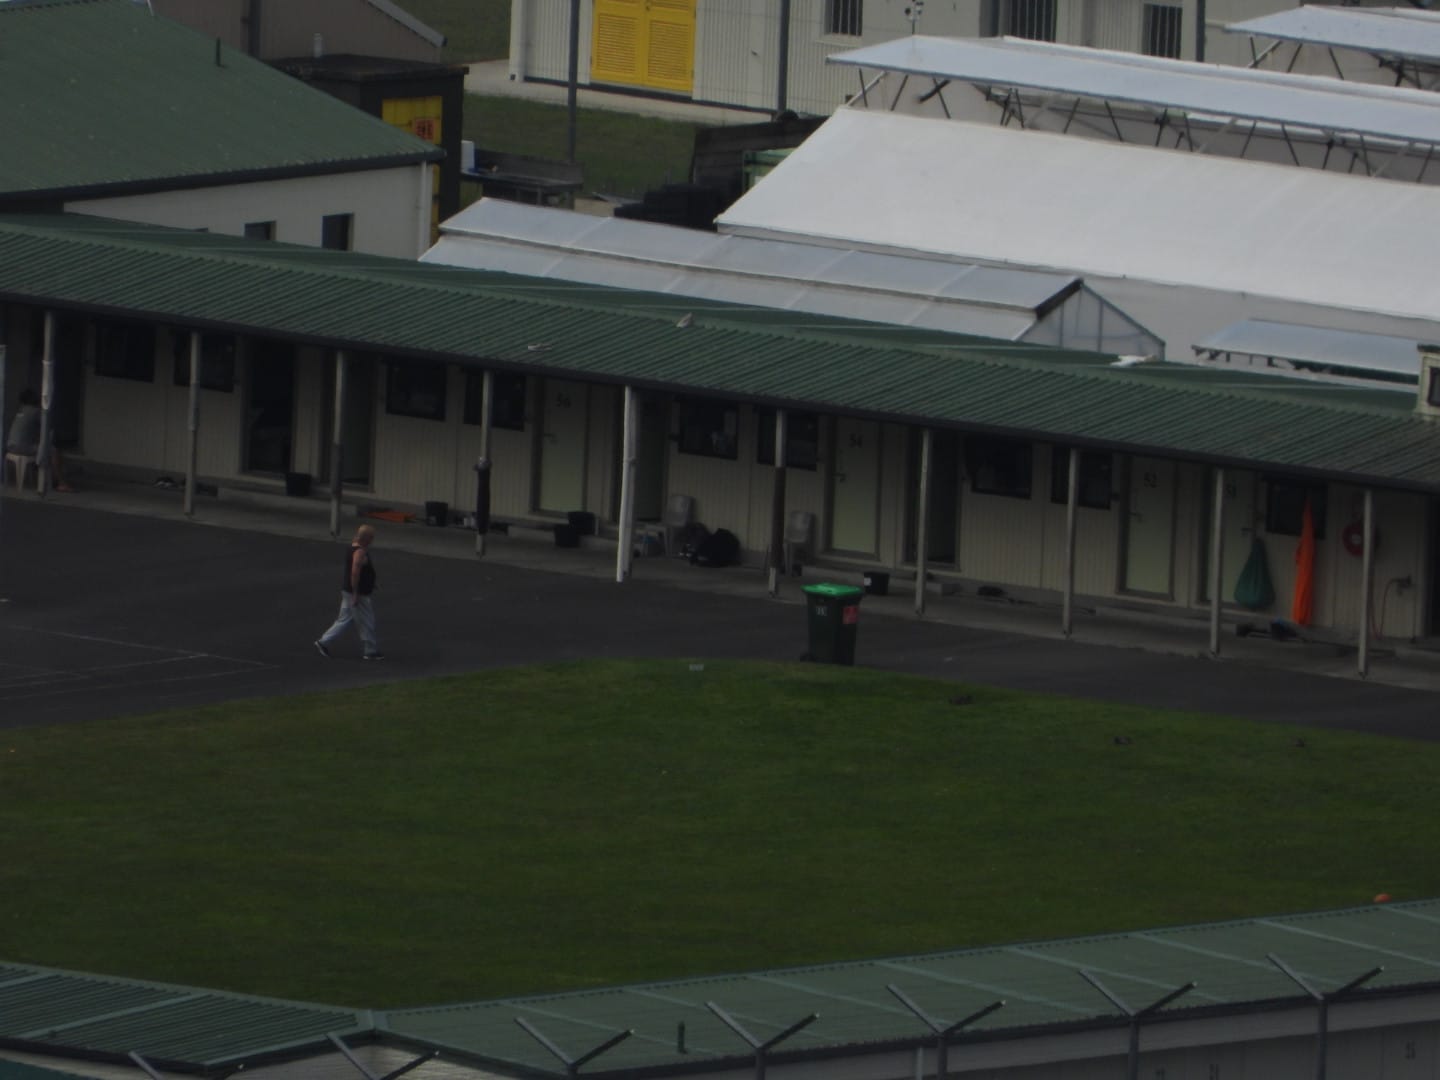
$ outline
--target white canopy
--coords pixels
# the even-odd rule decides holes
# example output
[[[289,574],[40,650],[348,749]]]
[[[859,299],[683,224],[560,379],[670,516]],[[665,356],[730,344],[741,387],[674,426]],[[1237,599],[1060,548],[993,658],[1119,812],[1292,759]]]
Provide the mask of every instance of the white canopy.
[[[1028,89],[1092,99],[1181,110],[1208,117],[1221,117],[1298,127],[1324,133],[1429,145],[1440,143],[1440,111],[1431,92],[1307,75],[1288,74],[1010,38],[990,39],[943,38],[915,35],[828,56],[830,63],[993,86]]]
[[[1330,47],[1354,49],[1382,56],[1440,62],[1440,13],[1409,8],[1372,8],[1305,5],[1230,24],[1224,28],[1229,32]]]
[[[1103,295],[1111,292],[1095,275],[1235,293],[1425,320],[1435,319],[1433,222],[1440,221],[1440,188],[986,125],[843,108],[717,220],[722,232],[902,252],[929,253],[957,259],[1082,274]],[[1130,314],[1150,326],[1146,311],[1120,304]]]

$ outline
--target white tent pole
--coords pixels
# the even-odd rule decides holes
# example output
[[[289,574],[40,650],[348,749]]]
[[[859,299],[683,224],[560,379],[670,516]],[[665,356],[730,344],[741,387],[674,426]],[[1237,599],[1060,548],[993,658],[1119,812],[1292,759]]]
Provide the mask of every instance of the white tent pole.
[[[1358,674],[1362,677],[1368,677],[1369,659],[1369,629],[1374,548],[1373,527],[1373,490],[1366,488],[1363,495],[1363,526],[1360,601],[1360,625],[1358,641]]]
[[[1067,488],[1064,579],[1062,605],[1062,633],[1067,639],[1071,636],[1073,628],[1074,587],[1079,461],[1080,451],[1075,447],[1071,447],[1068,454],[1067,473]]]
[[[197,466],[201,345],[201,333],[197,330],[191,330],[189,337],[189,378],[187,420],[187,442],[186,475],[183,511],[186,517],[193,517],[195,497]]]
[[[1225,469],[1216,467],[1215,472],[1211,529],[1209,570],[1210,602],[1210,635],[1209,650],[1212,657],[1220,656],[1220,635],[1222,596]]]
[[[924,428],[921,434],[921,444],[917,517],[916,554],[916,572],[914,606],[917,617],[924,616],[926,601],[925,589],[927,576],[929,495],[933,434],[931,428]]]
[[[617,583],[623,583],[631,575],[633,553],[635,475],[636,465],[636,423],[637,417],[635,388],[626,384],[623,395],[622,461],[616,576]]]

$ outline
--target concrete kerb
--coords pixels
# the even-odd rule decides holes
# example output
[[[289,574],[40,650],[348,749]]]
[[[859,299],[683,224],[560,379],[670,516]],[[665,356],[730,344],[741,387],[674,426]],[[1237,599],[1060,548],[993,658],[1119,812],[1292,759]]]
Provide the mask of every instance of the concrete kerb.
[[[1090,598],[1078,606],[1074,642],[1191,658],[1207,656],[1208,624],[1203,614],[1108,605]],[[217,495],[199,497],[193,522],[197,525],[329,541],[329,500],[223,487]],[[633,559],[631,579],[667,588],[751,597],[763,602],[800,605],[802,584],[825,580],[861,585],[863,570],[857,567],[807,566],[804,578],[783,578],[778,598],[768,597],[765,574],[752,567],[717,570],[690,566],[685,560],[661,555]],[[983,597],[965,589],[927,597],[925,621],[983,631],[1054,640],[1061,638],[1059,600],[1040,595]],[[485,560],[494,564],[600,580],[615,579],[615,539],[590,537],[579,548],[558,548],[550,535],[537,526],[487,536]],[[1342,642],[1318,640],[1276,641],[1264,636],[1236,637],[1234,618],[1227,619],[1220,662],[1235,661],[1292,672],[1357,680],[1354,648]],[[184,516],[180,491],[91,474],[76,494],[47,496],[50,503],[116,513],[178,519]],[[431,558],[476,559],[474,530],[359,517],[357,504],[347,504],[341,517],[339,541],[347,540],[361,520],[373,525],[383,546]],[[1440,692],[1440,655],[1403,643],[1386,642],[1372,647],[1371,683]],[[865,595],[861,612],[914,619],[913,581],[892,577],[889,595]],[[36,494],[5,492],[5,499],[37,499]]]

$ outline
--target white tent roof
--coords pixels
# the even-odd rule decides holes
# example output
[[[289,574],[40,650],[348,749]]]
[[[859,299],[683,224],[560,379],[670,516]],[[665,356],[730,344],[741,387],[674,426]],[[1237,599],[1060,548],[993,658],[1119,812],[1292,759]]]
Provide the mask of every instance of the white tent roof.
[[[1440,111],[1431,92],[1307,75],[1280,73],[1009,38],[991,39],[944,38],[915,35],[828,56],[831,63],[987,85],[1028,89],[1102,100],[1183,110],[1210,117],[1226,117],[1299,127],[1321,132],[1426,144],[1440,143]]]
[[[985,125],[842,108],[717,220],[721,231],[900,252],[930,253],[959,259],[1203,288],[1433,321],[1435,310],[1433,223],[1440,221],[1440,188]]]
[[[1280,360],[1303,365],[1311,365],[1356,376],[1398,377],[1413,382],[1418,379],[1420,367],[1419,344],[1415,339],[1258,320],[1243,320],[1193,345],[1195,352],[1212,355],[1229,354]]]
[[[1225,29],[1230,32],[1324,46],[1353,49],[1379,55],[1426,61],[1440,61],[1440,13],[1409,8],[1370,8],[1305,5],[1226,25]]]
[[[711,299],[746,306],[787,309],[1014,340],[1022,339],[1046,314],[1084,286],[1072,274],[968,265],[947,261],[724,235],[632,220],[599,216],[484,198],[444,222],[439,241],[422,256],[422,261]],[[1108,318],[1138,335],[1140,329],[1112,308]]]

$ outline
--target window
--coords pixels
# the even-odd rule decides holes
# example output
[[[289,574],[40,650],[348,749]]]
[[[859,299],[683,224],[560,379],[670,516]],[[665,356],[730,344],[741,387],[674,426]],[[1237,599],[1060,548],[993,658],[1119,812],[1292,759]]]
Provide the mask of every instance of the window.
[[[1026,499],[1031,497],[1033,465],[1033,450],[1030,442],[997,438],[972,437],[966,440],[966,462],[973,492]]]
[[[447,368],[444,364],[388,359],[387,364],[386,409],[388,414],[443,421],[445,416]]]
[[[682,400],[679,404],[679,452],[690,454],[736,460],[738,455],[737,431],[738,427],[737,411],[734,405],[712,400]]]
[[[323,216],[321,246],[326,249],[347,251],[351,249],[353,214],[336,214]]]
[[[213,332],[201,334],[199,381],[200,388],[228,393],[233,391],[235,376],[235,335]],[[176,330],[173,335],[173,353],[174,361],[173,382],[176,387],[188,387],[190,383],[190,333],[183,330]]]
[[[492,427],[520,431],[525,430],[526,414],[526,376],[510,373],[495,372],[493,376],[490,420]],[[483,391],[483,373],[468,370],[466,374],[463,424],[480,425]]]
[[[156,338],[154,327],[147,324],[103,321],[97,324],[95,371],[96,375],[150,382],[154,380]]]
[[[1034,40],[1056,41],[1056,0],[994,0],[993,34],[1006,35]]]
[[[1325,537],[1327,510],[1327,486],[1323,483],[1287,478],[1266,478],[1266,529],[1270,534],[1301,536],[1305,501],[1310,500],[1315,539],[1319,540]]]
[[[246,223],[244,227],[244,237],[249,239],[270,241],[275,239],[275,221],[270,221]]]
[[[1428,367],[1428,384],[1426,400],[1429,405],[1440,407],[1440,366]]]
[[[1106,510],[1110,509],[1112,501],[1112,454],[1101,451],[1081,450],[1079,457],[1077,496],[1077,506]],[[1057,445],[1052,451],[1051,502],[1068,504],[1069,448]]]
[[[1142,52],[1147,55],[1171,58],[1180,58],[1182,8],[1178,6],[1146,3],[1143,9]]]
[[[813,470],[817,468],[819,441],[819,423],[817,414],[805,412],[786,412],[786,467]],[[775,422],[776,414],[774,410],[763,409],[757,411],[758,424],[757,443],[757,462],[763,465],[775,465]]]
[[[834,36],[860,36],[862,32],[862,12],[863,0],[826,0],[826,34]]]

